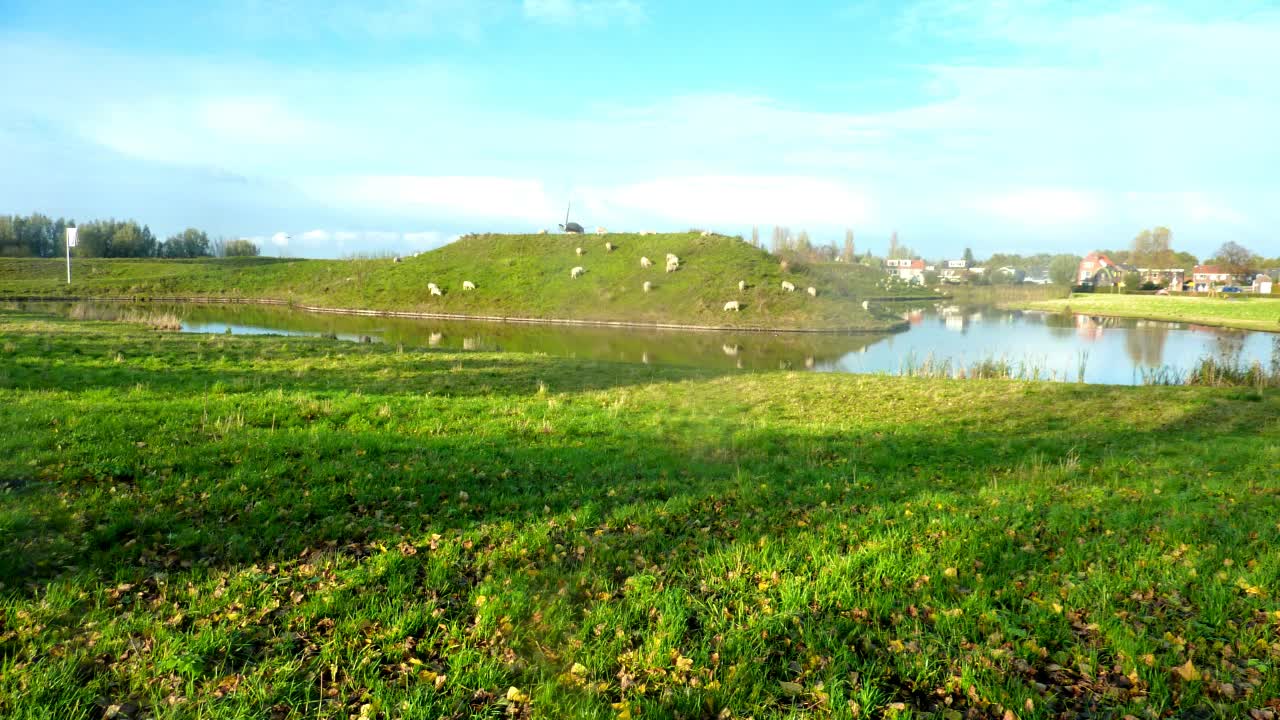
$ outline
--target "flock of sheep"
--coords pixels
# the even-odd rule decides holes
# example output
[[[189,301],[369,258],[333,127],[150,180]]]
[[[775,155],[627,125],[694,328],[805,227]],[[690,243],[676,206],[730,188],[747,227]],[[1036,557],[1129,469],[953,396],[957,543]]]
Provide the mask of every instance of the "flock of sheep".
[[[681,258],[671,253],[666,253],[665,271],[669,273],[678,271],[681,266]],[[742,303],[737,300],[731,300],[724,303],[723,310],[737,312],[742,310]],[[575,266],[570,271],[570,279],[578,279],[586,273],[584,266]],[[443,296],[443,290],[433,282],[429,282],[427,286],[431,296]],[[795,292],[797,288],[793,283],[784,280],[780,285],[784,292]],[[650,269],[654,263],[646,256],[641,256],[640,261],[641,268]],[[464,280],[461,287],[465,291],[472,291],[478,288],[472,281]],[[651,281],[644,281],[642,287],[644,293],[652,292],[653,286]],[[606,252],[611,253],[618,247],[608,240],[604,245]],[[745,280],[739,280],[738,285],[739,292],[745,292],[748,286]],[[817,289],[810,285],[805,291],[812,297],[817,297]],[[579,246],[575,248],[576,255],[580,257],[586,254],[585,248]],[[609,233],[605,228],[599,227],[595,229],[598,236]],[[640,235],[656,235],[655,231],[640,231]],[[703,237],[711,236],[711,232],[705,231],[701,233]],[[537,234],[547,234],[544,229]]]
[[[669,273],[677,271],[681,268],[680,258],[672,253],[667,253],[665,271]],[[742,301],[732,300],[724,304],[723,310],[736,312],[742,309]],[[584,275],[587,270],[581,266],[576,266],[571,269],[570,274],[571,279],[577,279]],[[650,269],[654,263],[646,256],[641,256],[640,261],[641,269]],[[785,292],[794,292],[797,288],[793,283],[784,280],[780,285]],[[643,292],[647,293],[651,292],[653,285],[651,281],[644,281],[642,286]],[[613,252],[617,247],[611,242],[605,242],[605,252]],[[810,285],[805,291],[812,297],[817,297],[817,289]],[[739,292],[745,292],[747,288],[746,280],[740,280],[738,286]],[[575,248],[576,255],[580,257],[586,254],[586,250],[580,246]],[[596,234],[602,235],[608,232],[603,228],[597,228]],[[640,235],[657,234],[649,231],[641,231]],[[703,231],[701,236],[706,237],[713,233]]]

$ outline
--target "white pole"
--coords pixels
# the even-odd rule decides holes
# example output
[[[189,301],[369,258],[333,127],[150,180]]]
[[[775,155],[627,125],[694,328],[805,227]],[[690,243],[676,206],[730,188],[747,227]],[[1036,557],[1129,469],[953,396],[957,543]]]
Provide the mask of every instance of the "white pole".
[[[77,227],[69,227],[65,229],[65,239],[67,274],[67,284],[71,285],[71,267],[70,252],[71,248],[76,246],[77,242]]]

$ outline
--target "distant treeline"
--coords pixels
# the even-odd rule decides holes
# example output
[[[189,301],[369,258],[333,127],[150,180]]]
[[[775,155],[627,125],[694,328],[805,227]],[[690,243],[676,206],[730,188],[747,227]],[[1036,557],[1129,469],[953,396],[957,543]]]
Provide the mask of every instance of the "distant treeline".
[[[28,216],[0,216],[0,257],[58,257],[65,253],[65,229],[77,226],[77,245],[73,250],[74,256],[100,258],[142,258],[151,257],[174,258],[256,256],[260,253],[258,246],[249,240],[216,238],[212,239],[202,230],[190,228],[161,240],[155,236],[147,225],[141,225],[133,220],[98,220],[82,223],[63,218],[56,219],[38,213]]]

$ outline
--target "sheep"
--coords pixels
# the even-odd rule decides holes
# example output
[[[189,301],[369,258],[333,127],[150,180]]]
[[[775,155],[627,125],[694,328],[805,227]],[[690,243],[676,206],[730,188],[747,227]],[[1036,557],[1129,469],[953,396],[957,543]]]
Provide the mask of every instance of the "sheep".
[[[672,261],[668,261],[665,270],[668,273],[674,272],[678,270],[680,266],[678,260],[674,260]]]
[[[582,266],[577,266],[571,269],[571,278],[575,279],[581,276],[586,271]]]
[[[747,285],[745,280],[740,280],[738,284],[738,288],[740,292],[745,292]]]
[[[443,334],[436,332],[429,335],[429,346],[438,346],[443,338]]]
[[[397,256],[393,258],[393,263],[397,264],[403,262],[402,258],[399,256]]]
[[[585,251],[582,247],[578,247],[576,248],[575,249],[576,255],[581,256],[585,255]]]
[[[548,230],[544,228],[537,231],[536,235],[546,235],[548,234]]]
[[[596,227],[595,232],[596,235],[603,235],[608,234],[608,230],[603,227]]]
[[[651,291],[652,287],[652,283],[649,281],[645,281],[643,284],[643,292],[647,293]]]
[[[471,291],[476,289],[476,285],[472,282],[468,280],[469,281],[463,281],[462,286],[463,290],[467,291]]]
[[[606,242],[605,244],[605,248],[607,252],[611,252],[614,250],[616,246],[615,246],[610,242]]]
[[[725,355],[732,357],[736,357],[740,353],[740,348],[737,344],[732,345],[726,344],[722,344],[722,350]]]
[[[865,299],[862,303],[862,307],[865,311],[869,311],[869,301]]]
[[[428,288],[430,295],[435,296],[442,296],[442,291],[436,284],[432,283],[428,283]]]
[[[465,350],[472,351],[477,349],[479,342],[477,338],[463,338],[463,349]]]
[[[811,286],[805,291],[812,297],[817,297],[817,291],[815,287]]]
[[[674,261],[678,263],[679,259],[677,256],[671,253],[667,253],[665,257],[667,262],[670,263]]]
[[[805,367],[808,369],[812,369],[815,367],[816,361],[814,356],[806,356],[805,361]]]
[[[641,359],[643,364],[650,364],[650,357],[647,351],[642,351],[642,355]]]
[[[782,281],[781,286],[784,291],[789,292],[794,292],[796,288],[794,284],[788,281]]]
[[[724,311],[740,311],[741,306],[739,301],[734,300],[725,303],[724,307]]]
[[[713,233],[710,231],[702,231],[701,233],[701,237],[710,237]]]
[[[640,260],[641,268],[648,268],[652,266],[652,261],[646,257],[642,257]]]
[[[639,231],[639,235],[644,236],[648,236],[655,235],[658,233],[652,230]]]

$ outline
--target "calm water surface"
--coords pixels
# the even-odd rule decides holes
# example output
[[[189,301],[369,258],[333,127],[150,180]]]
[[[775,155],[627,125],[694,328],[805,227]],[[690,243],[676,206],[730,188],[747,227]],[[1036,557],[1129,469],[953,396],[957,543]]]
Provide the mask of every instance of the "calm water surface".
[[[202,305],[164,306],[183,319],[183,331],[196,333],[275,334],[332,335],[346,339],[461,350],[531,352],[575,358],[751,370],[788,369],[856,373],[896,373],[930,364],[959,369],[990,360],[1009,362],[1021,376],[1073,381],[1081,377],[1088,383],[1141,384],[1145,373],[1161,368],[1183,373],[1209,355],[1229,362],[1280,367],[1280,335],[1165,322],[1039,313],[940,304],[901,310],[910,328],[900,333],[834,335],[682,332],[400,319],[314,314],[267,306]]]

